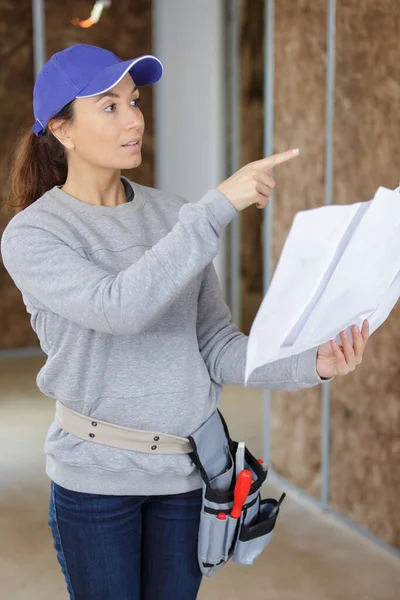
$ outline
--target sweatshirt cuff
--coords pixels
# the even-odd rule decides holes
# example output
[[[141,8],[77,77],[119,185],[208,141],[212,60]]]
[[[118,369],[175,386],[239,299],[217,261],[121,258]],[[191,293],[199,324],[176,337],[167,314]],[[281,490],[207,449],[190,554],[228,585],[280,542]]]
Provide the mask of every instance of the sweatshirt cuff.
[[[224,194],[215,189],[208,192],[198,203],[205,205],[211,214],[221,230],[232,221],[235,216],[239,213],[233,205]]]
[[[333,380],[333,377],[329,378],[321,378],[318,373],[316,368],[317,362],[317,356],[318,346],[301,353],[297,357],[295,376],[298,382],[304,387],[311,387],[319,384],[322,382],[329,382]]]

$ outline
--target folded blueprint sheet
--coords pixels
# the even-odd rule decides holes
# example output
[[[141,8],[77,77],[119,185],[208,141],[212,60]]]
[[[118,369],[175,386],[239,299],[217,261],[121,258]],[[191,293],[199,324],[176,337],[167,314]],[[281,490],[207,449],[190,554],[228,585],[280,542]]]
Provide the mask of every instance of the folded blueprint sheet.
[[[269,288],[257,313],[250,332],[246,359],[245,384],[253,370],[263,365],[304,351],[333,339],[341,344],[339,334],[342,329],[346,330],[352,343],[351,324],[362,326],[363,319],[369,319],[371,334],[385,321],[395,305],[400,295],[400,187],[393,191],[379,186],[373,200],[349,205],[331,205],[299,212],[295,217]]]

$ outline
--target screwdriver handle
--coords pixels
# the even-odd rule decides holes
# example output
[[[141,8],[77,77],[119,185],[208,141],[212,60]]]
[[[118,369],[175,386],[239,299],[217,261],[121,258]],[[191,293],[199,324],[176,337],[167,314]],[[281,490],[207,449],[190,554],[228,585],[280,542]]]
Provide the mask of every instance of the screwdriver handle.
[[[231,517],[236,519],[239,518],[241,513],[244,502],[245,502],[250,490],[252,481],[252,473],[248,470],[242,470],[239,475],[236,482],[234,490],[234,504],[231,513]]]

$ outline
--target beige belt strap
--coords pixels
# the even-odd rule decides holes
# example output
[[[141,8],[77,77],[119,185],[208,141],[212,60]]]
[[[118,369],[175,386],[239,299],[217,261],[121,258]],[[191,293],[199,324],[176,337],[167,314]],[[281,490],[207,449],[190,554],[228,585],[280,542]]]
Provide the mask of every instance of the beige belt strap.
[[[192,452],[192,448],[187,438],[183,438],[173,435],[142,430],[138,430],[120,426],[86,416],[74,411],[57,401],[55,419],[59,427],[81,439],[92,442],[127,450],[133,450],[137,452],[156,454],[186,454]]]

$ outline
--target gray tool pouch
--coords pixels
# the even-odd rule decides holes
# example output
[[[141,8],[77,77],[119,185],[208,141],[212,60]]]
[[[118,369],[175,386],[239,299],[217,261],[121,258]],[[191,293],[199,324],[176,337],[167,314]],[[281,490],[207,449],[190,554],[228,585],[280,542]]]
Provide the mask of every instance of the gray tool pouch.
[[[279,510],[279,504],[276,499],[261,500],[260,489],[266,478],[266,473],[262,466],[246,447],[244,468],[251,471],[253,480],[248,496],[244,503],[240,518],[236,519],[230,516],[234,504],[235,470],[235,460],[238,443],[231,440],[226,424],[220,412],[216,410],[206,422],[188,438],[194,451],[190,455],[200,472],[203,482],[203,499],[198,540],[198,555],[200,568],[204,576],[210,577],[232,557],[234,563],[242,565],[251,565],[271,540]]]

